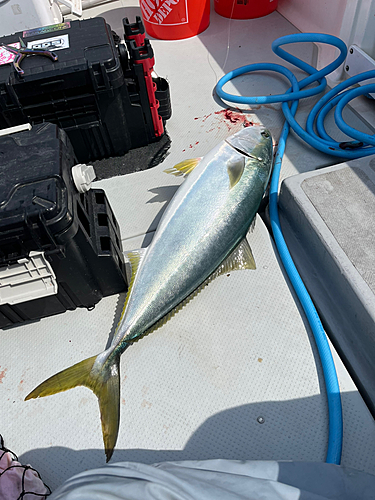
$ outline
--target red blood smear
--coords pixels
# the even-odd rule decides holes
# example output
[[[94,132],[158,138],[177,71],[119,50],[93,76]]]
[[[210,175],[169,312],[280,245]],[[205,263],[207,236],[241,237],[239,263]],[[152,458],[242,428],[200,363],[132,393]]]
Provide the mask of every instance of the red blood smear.
[[[227,109],[219,111],[215,112],[215,114],[220,116],[227,120],[231,123],[235,124],[239,124],[241,123],[245,126],[243,127],[248,127],[253,125],[253,122],[249,121],[246,116],[241,110],[237,111],[235,111],[228,109]]]
[[[5,377],[7,369],[3,369],[5,370],[0,371],[0,383],[2,383],[4,377]]]

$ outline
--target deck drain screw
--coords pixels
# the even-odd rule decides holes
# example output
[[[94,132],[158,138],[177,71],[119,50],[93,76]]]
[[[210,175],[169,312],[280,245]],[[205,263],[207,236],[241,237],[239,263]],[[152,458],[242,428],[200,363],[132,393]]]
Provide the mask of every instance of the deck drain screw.
[[[257,421],[259,424],[263,424],[265,421],[265,419],[261,416],[260,415],[257,419]]]
[[[349,50],[350,54],[353,54],[354,51],[353,48],[350,48],[350,52]]]
[[[349,71],[349,67],[347,64],[345,67],[346,72],[347,71]]]

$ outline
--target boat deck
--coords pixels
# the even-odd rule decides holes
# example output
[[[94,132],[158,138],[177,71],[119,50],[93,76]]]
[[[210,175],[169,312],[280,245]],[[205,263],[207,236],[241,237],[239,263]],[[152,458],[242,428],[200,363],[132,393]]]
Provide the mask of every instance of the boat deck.
[[[324,461],[327,448],[328,424],[327,404],[321,366],[309,326],[282,267],[270,235],[262,219],[258,216],[254,230],[247,235],[258,267],[255,271],[235,272],[215,280],[163,327],[135,344],[121,358],[121,419],[119,437],[112,461],[138,461],[146,463],[174,460],[219,458],[240,459]],[[296,28],[277,12],[264,18],[247,21],[235,21],[218,16],[212,9],[210,26],[204,33],[191,39],[179,41],[152,40],[157,72],[170,82],[173,116],[166,124],[172,147],[164,161],[154,168],[95,182],[94,186],[104,188],[121,227],[124,251],[147,246],[166,206],[183,179],[164,174],[165,169],[186,158],[202,156],[221,140],[240,129],[245,121],[269,127],[276,143],[284,120],[279,105],[231,109],[212,95],[219,78],[231,69],[253,62],[280,62],[271,50],[271,43],[276,37],[297,32]],[[105,464],[98,405],[95,396],[83,387],[51,397],[24,402],[24,397],[39,383],[56,372],[101,351],[112,337],[121,312],[124,295],[105,298],[91,311],[81,309],[2,331],[0,355],[0,430],[7,446],[17,453],[22,463],[29,463],[39,471],[44,481],[53,489],[75,473]],[[344,439],[342,465],[375,474],[375,422],[337,352],[333,350],[342,396],[344,420]],[[291,134],[282,168],[282,179],[338,163],[339,159],[314,151]],[[237,78],[227,89],[249,95],[284,93],[288,85],[279,77],[268,72]],[[136,1],[123,0],[84,11],[84,17],[103,16],[117,33],[122,35],[121,18],[128,17],[132,22],[140,12]],[[315,63],[316,48],[302,44],[291,47],[293,54]],[[348,109],[347,116],[353,126],[367,131],[369,126],[358,114]],[[303,122],[314,100],[308,99],[300,105],[298,120]],[[328,132],[334,128],[332,118],[328,117]]]

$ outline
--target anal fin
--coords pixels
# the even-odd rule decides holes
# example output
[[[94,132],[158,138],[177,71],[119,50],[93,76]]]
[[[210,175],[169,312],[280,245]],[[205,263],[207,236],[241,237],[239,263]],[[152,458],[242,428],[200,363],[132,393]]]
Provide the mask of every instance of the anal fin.
[[[221,264],[214,273],[214,278],[232,271],[248,269],[255,270],[256,268],[255,260],[252,253],[249,243],[248,243],[246,236]]]

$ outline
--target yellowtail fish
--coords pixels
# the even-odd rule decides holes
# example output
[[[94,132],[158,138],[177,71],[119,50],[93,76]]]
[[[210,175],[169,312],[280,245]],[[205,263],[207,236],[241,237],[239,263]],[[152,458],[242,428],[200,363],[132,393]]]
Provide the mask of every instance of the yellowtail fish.
[[[207,154],[204,158],[182,162],[166,172],[176,175],[187,175],[166,209],[150,244],[147,248],[129,252],[127,256],[131,264],[132,274],[123,312],[110,347],[102,352],[58,373],[42,383],[27,396],[26,400],[54,394],[81,385],[90,388],[98,397],[101,415],[103,437],[107,462],[111,457],[117,440],[120,414],[120,389],[119,366],[120,356],[130,344],[161,326],[213,279],[221,274],[237,269],[255,269],[255,263],[246,236],[268,184],[272,162],[272,141],[269,131],[260,127],[247,127],[226,139]]]

